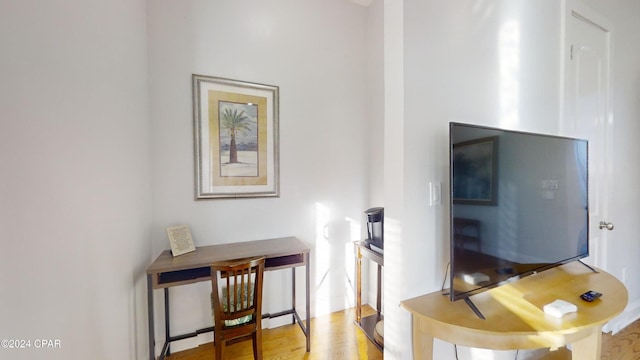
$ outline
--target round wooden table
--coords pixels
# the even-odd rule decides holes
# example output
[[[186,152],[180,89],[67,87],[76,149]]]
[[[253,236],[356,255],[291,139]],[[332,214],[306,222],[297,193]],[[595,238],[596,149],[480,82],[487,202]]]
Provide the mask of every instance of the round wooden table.
[[[572,343],[572,360],[600,360],[602,326],[623,311],[628,301],[628,293],[624,285],[613,276],[603,271],[593,272],[579,262],[574,262],[523,278],[517,281],[495,288],[472,297],[473,302],[487,319],[480,319],[464,301],[452,302],[440,291],[403,301],[400,305],[412,314],[413,330],[413,351],[415,359],[432,359],[434,338],[465,346],[501,350],[548,348],[556,349]],[[543,306],[559,298],[577,305],[577,312],[568,314],[559,319],[543,313]],[[589,290],[599,291],[604,295],[592,303],[580,299],[580,295]]]

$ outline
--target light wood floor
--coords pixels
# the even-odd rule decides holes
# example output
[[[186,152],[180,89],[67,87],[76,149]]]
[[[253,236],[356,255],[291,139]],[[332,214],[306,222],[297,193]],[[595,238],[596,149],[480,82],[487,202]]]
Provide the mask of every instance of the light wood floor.
[[[312,319],[311,324],[312,329],[311,352],[306,353],[304,336],[298,325],[288,325],[273,329],[266,329],[263,333],[263,353],[264,359],[277,359],[281,360],[298,359],[365,359],[378,360],[383,359],[382,353],[373,345],[369,341],[361,330],[354,325],[355,309],[350,309],[344,311]],[[601,360],[640,360],[640,319],[615,335],[603,334]],[[210,360],[214,358],[213,344],[209,343],[196,348],[172,354],[167,360]],[[253,359],[252,350],[250,340],[228,347],[229,358],[237,360]],[[366,305],[363,309],[363,316],[373,314],[374,310]]]
[[[640,321],[639,319],[615,335],[603,334],[601,360],[636,360],[640,359]]]
[[[364,333],[354,324],[355,309],[347,310],[311,319],[311,352],[307,354],[305,337],[298,324],[282,326],[274,329],[263,329],[263,359],[293,360],[302,359],[334,359],[338,360],[361,359],[379,360],[383,359],[382,353],[369,341]],[[215,358],[213,344],[209,343],[196,348],[175,353],[168,357],[167,360],[211,360]],[[236,360],[253,360],[253,355],[251,341],[245,341],[227,347],[228,358]],[[363,306],[362,316],[367,316],[376,312],[369,306]]]

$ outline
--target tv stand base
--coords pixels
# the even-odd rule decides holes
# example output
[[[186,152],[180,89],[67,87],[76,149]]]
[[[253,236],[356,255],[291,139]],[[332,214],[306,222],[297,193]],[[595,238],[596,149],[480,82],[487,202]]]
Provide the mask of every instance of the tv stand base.
[[[592,272],[597,273],[598,273],[598,271],[589,265],[585,263],[581,260],[578,260],[578,262],[579,262],[586,267],[592,271]]]
[[[484,316],[471,300],[467,297],[468,298],[464,298],[465,303],[470,307],[479,318],[484,320],[486,319]]]

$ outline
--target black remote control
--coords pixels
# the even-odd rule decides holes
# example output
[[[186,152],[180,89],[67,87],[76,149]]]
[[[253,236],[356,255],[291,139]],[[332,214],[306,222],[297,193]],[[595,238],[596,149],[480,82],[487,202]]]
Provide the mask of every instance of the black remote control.
[[[580,296],[583,300],[590,302],[592,302],[602,296],[602,294],[598,292],[591,290],[584,293]]]

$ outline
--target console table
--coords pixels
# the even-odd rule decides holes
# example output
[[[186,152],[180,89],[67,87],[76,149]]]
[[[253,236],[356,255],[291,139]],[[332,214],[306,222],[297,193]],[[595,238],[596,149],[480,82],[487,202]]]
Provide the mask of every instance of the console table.
[[[265,256],[265,271],[292,268],[292,308],[275,314],[263,314],[262,318],[271,318],[286,315],[292,315],[292,322],[298,322],[306,337],[306,351],[310,352],[310,279],[309,256],[310,248],[295,237],[281,238],[215,245],[199,247],[193,252],[174,257],[169,250],[164,251],[147,269],[148,320],[149,334],[149,359],[155,359],[155,335],[153,289],[164,289],[165,337],[165,342],[159,358],[163,359],[170,350],[169,346],[170,342],[196,336],[202,333],[214,331],[213,327],[203,328],[187,334],[170,336],[169,295],[169,288],[176,286],[203,281],[211,281],[210,266],[212,262],[254,257]],[[299,266],[306,266],[306,324],[303,323],[296,309],[295,268]]]
[[[628,293],[624,285],[613,276],[601,270],[595,273],[579,262],[574,262],[532,275],[474,296],[473,301],[487,319],[482,321],[463,301],[450,302],[449,298],[439,291],[400,302],[412,314],[413,350],[415,359],[432,359],[434,338],[465,346],[502,350],[548,348],[555,349],[572,344],[571,359],[576,360],[600,360],[602,327],[605,323],[623,311],[628,302]],[[544,313],[542,307],[556,299],[562,299],[577,305],[578,311],[558,319]],[[579,295],[589,290],[594,290],[603,293],[602,297],[591,303],[581,300]]]
[[[382,346],[374,339],[375,327],[378,321],[382,320],[381,307],[381,277],[382,267],[384,264],[384,260],[383,255],[372,250],[362,241],[358,241],[354,243],[356,256],[355,258],[356,270],[356,323],[365,333],[370,340],[382,351]],[[374,261],[377,265],[377,296],[376,307],[377,313],[364,318],[362,318],[362,299],[361,295],[362,283],[362,272],[361,270],[363,257]]]

